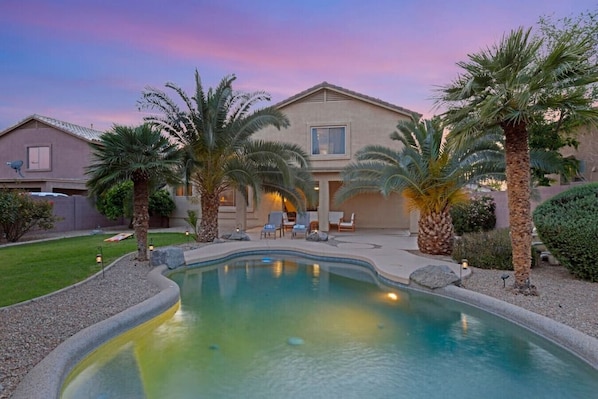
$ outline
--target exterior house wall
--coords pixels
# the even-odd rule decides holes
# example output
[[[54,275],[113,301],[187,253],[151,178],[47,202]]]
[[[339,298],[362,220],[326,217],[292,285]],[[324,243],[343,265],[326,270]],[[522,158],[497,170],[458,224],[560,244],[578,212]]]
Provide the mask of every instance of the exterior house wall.
[[[357,228],[384,228],[413,229],[413,215],[407,211],[403,198],[399,195],[392,195],[386,198],[378,194],[359,195],[341,204],[334,203],[334,195],[342,184],[340,172],[351,161],[358,150],[369,144],[378,144],[399,149],[399,143],[391,140],[390,135],[395,129],[398,121],[410,119],[412,111],[357,93],[324,82],[284,101],[275,106],[287,116],[290,122],[290,127],[279,130],[273,127],[265,128],[254,135],[255,139],[289,143],[298,145],[311,154],[311,127],[346,126],[345,155],[311,155],[313,176],[319,187],[318,220],[328,220],[328,213],[332,211],[343,211],[347,221],[351,213],[356,213]],[[263,226],[266,222],[270,212],[284,210],[281,197],[277,195],[263,194],[256,205],[251,198],[247,209],[243,205],[241,197],[237,196],[237,207],[221,207],[219,215],[219,232],[224,233],[238,227],[245,229]],[[194,194],[193,199],[186,197],[174,197],[177,208],[171,219],[171,226],[186,226],[187,210],[192,209],[200,214],[199,202]],[[326,222],[320,229],[327,232],[329,226]],[[288,211],[295,210],[289,206]]]
[[[571,148],[564,148],[562,151],[563,156],[575,156],[575,158],[581,161],[581,165],[580,176],[582,181],[591,182],[598,181],[598,127],[594,126],[584,126],[578,130],[576,138],[579,141],[579,145],[577,149]]]
[[[336,87],[329,88],[324,84],[324,88],[296,101],[291,101],[278,107],[289,118],[290,124],[289,128],[278,130],[270,126],[257,133],[255,137],[260,139],[298,144],[310,155],[312,150],[311,135],[311,127],[346,126],[346,153],[342,155],[311,155],[312,171],[319,187],[319,220],[328,220],[328,213],[332,211],[343,211],[347,220],[354,211],[358,228],[395,228],[406,229],[410,227],[410,219],[402,197],[396,194],[384,199],[380,194],[359,195],[340,204],[335,204],[334,197],[342,183],[340,173],[343,168],[354,159],[355,152],[367,145],[377,144],[399,149],[399,143],[390,139],[390,134],[394,131],[399,120],[408,120],[411,114],[406,110],[399,111],[377,100],[336,89]],[[327,231],[328,227],[320,225],[320,229]]]
[[[81,194],[86,192],[85,184],[87,179],[84,173],[85,166],[89,165],[91,152],[87,141],[64,132],[35,120],[32,120],[0,136],[0,185],[12,188],[19,188],[29,191],[61,192],[68,194]],[[50,146],[50,170],[32,170],[28,168],[28,148],[36,146]],[[23,165],[21,169],[22,177],[5,163],[22,159]]]

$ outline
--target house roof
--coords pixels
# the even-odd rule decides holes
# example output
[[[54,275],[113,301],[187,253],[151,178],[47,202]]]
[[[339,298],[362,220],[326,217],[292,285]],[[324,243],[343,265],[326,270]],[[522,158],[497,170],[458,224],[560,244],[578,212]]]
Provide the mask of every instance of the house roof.
[[[422,114],[410,110],[376,98],[359,93],[324,81],[321,83],[305,90],[282,101],[274,105],[277,108],[281,108],[298,101],[315,93],[321,90],[327,89],[359,100],[385,108],[408,116],[414,114],[421,116]]]
[[[1,136],[33,120],[35,120],[48,125],[64,132],[78,137],[88,141],[98,141],[103,132],[89,128],[84,127],[52,118],[36,114],[33,114],[20,121],[16,124],[0,132],[0,136]]]

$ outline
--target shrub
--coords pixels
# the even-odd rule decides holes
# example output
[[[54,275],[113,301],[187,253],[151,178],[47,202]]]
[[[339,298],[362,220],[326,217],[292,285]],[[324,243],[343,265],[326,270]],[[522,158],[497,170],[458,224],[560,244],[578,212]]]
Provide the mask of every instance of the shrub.
[[[0,234],[5,237],[8,242],[16,242],[25,234],[34,228],[38,228],[44,230],[49,230],[53,228],[55,222],[60,219],[53,215],[53,206],[52,202],[43,200],[35,200],[29,195],[25,193],[13,191],[0,191]]]
[[[171,215],[174,210],[175,210],[176,206],[171,196],[167,190],[162,189],[156,191],[150,196],[149,201],[149,212],[151,216],[155,215],[162,216],[166,217]]]
[[[121,217],[132,218],[133,214],[133,181],[128,181],[113,186],[100,196],[97,202],[97,208],[100,213],[112,220],[115,220]],[[148,209],[150,216],[156,215],[159,216],[170,216],[175,208],[175,204],[167,190],[162,189],[152,193],[149,198],[149,205]]]
[[[451,210],[451,215],[456,235],[462,235],[467,233],[493,230],[496,224],[496,217],[495,213],[496,205],[492,197],[484,196],[479,198],[475,197],[471,199],[466,203],[455,207]]]
[[[455,240],[452,256],[455,260],[459,262],[463,259],[467,259],[470,266],[487,269],[513,270],[512,261],[512,250],[509,233],[509,229],[498,229],[493,231],[468,233],[463,234],[460,238]]]
[[[192,229],[194,238],[197,239],[198,235],[198,224],[199,220],[197,212],[193,210],[187,210],[187,213],[188,217],[183,219],[191,228]]]
[[[549,251],[576,277],[598,283],[598,183],[591,183],[585,185],[572,188],[557,195],[539,205],[532,214],[539,237]]]
[[[119,184],[113,186],[105,192],[101,194],[97,201],[96,206],[99,212],[111,220],[116,220],[121,217],[132,218],[133,212],[133,181],[129,181]]]

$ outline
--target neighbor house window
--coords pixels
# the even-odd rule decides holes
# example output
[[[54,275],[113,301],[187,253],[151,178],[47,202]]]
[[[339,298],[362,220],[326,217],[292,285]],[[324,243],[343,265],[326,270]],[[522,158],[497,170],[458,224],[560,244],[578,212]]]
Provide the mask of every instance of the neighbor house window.
[[[219,203],[220,206],[235,206],[235,190],[231,189],[227,189],[220,194]]]
[[[28,147],[28,170],[50,170],[50,146],[39,146],[37,147]]]
[[[192,184],[182,185],[183,184],[176,186],[175,192],[175,196],[192,196],[193,192],[192,188]]]
[[[311,129],[312,149],[312,155],[344,155],[346,152],[345,146],[346,136],[345,127],[320,127]]]

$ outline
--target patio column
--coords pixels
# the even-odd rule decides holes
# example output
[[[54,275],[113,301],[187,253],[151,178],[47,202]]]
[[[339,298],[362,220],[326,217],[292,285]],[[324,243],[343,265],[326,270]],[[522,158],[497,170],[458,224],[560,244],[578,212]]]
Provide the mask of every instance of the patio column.
[[[328,181],[319,181],[319,204],[318,211],[319,231],[329,232],[329,204],[330,200],[329,195],[329,185]]]
[[[244,197],[240,191],[236,191],[235,214],[235,227],[239,227],[241,230],[245,231],[247,226],[247,205]]]

